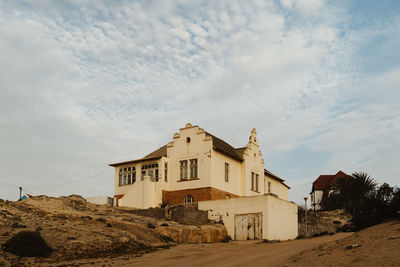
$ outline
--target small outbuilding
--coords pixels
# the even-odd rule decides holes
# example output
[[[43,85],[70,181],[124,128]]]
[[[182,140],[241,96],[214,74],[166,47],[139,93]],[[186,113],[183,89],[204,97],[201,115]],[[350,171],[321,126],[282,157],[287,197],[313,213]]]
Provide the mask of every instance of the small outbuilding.
[[[277,197],[275,194],[267,194],[260,196],[254,196],[204,201],[198,202],[198,206],[199,210],[204,210],[208,211],[208,215],[210,220],[220,221],[224,223],[228,233],[233,240],[259,240],[263,239],[270,240],[288,240],[296,238],[298,234],[298,228],[297,205],[288,201]]]

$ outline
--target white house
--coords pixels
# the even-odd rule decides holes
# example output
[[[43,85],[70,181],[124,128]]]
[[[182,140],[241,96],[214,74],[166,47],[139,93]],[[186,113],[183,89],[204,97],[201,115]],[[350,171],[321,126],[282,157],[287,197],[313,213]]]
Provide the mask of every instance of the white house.
[[[197,202],[201,201],[249,196],[259,196],[269,192],[284,200],[288,200],[288,191],[290,187],[285,184],[283,179],[273,174],[264,168],[264,162],[259,146],[256,130],[252,130],[246,147],[235,148],[224,141],[208,133],[197,126],[193,126],[188,123],[184,128],[180,129],[179,133],[175,133],[171,142],[155,151],[140,159],[110,164],[115,168],[115,205],[139,208],[157,207],[163,203],[174,204]]]
[[[312,190],[310,194],[311,198],[311,205],[314,210],[319,210],[323,207],[321,207],[321,203],[325,197],[329,195],[331,188],[336,182],[339,178],[344,178],[348,176],[347,174],[341,171],[339,171],[339,172],[333,175],[321,175],[314,181],[312,186]]]
[[[236,149],[224,141],[199,128],[188,123],[185,127],[173,135],[173,140],[166,145],[140,159],[110,164],[115,170],[115,188],[114,203],[118,206],[141,208],[157,207],[163,204],[173,205],[196,202],[199,209],[208,211],[209,219],[223,221],[229,235],[236,240],[258,239],[285,240],[297,237],[297,205],[288,201],[288,191],[290,187],[285,184],[283,179],[273,174],[264,168],[264,162],[259,146],[256,129],[252,130],[247,145]]]

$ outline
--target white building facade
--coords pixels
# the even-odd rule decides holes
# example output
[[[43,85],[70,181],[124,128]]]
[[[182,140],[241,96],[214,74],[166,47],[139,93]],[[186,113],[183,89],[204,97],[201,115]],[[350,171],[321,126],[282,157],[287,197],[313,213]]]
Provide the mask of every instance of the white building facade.
[[[110,166],[115,167],[115,184],[114,205],[121,206],[139,208],[157,207],[163,204],[173,205],[178,204],[212,200],[234,198],[248,196],[261,196],[268,193],[287,201],[289,187],[285,184],[284,180],[273,174],[264,168],[264,162],[259,146],[256,129],[252,129],[247,146],[236,149],[224,141],[208,133],[201,128],[188,123],[185,127],[180,129],[178,133],[174,134],[171,142],[141,159],[110,164]]]

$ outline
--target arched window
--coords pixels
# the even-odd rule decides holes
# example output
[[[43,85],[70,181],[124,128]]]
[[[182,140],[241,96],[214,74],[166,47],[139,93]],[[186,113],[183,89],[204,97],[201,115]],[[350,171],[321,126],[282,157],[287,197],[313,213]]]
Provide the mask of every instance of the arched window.
[[[184,199],[184,204],[189,204],[194,202],[194,199],[192,195],[186,195]]]

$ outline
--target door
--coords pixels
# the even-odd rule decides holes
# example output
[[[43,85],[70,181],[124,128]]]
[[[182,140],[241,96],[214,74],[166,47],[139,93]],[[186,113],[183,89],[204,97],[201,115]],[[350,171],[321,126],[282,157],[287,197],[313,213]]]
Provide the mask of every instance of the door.
[[[250,214],[239,214],[235,215],[234,221],[235,235],[235,240],[261,240],[262,238],[262,213],[252,213]]]

